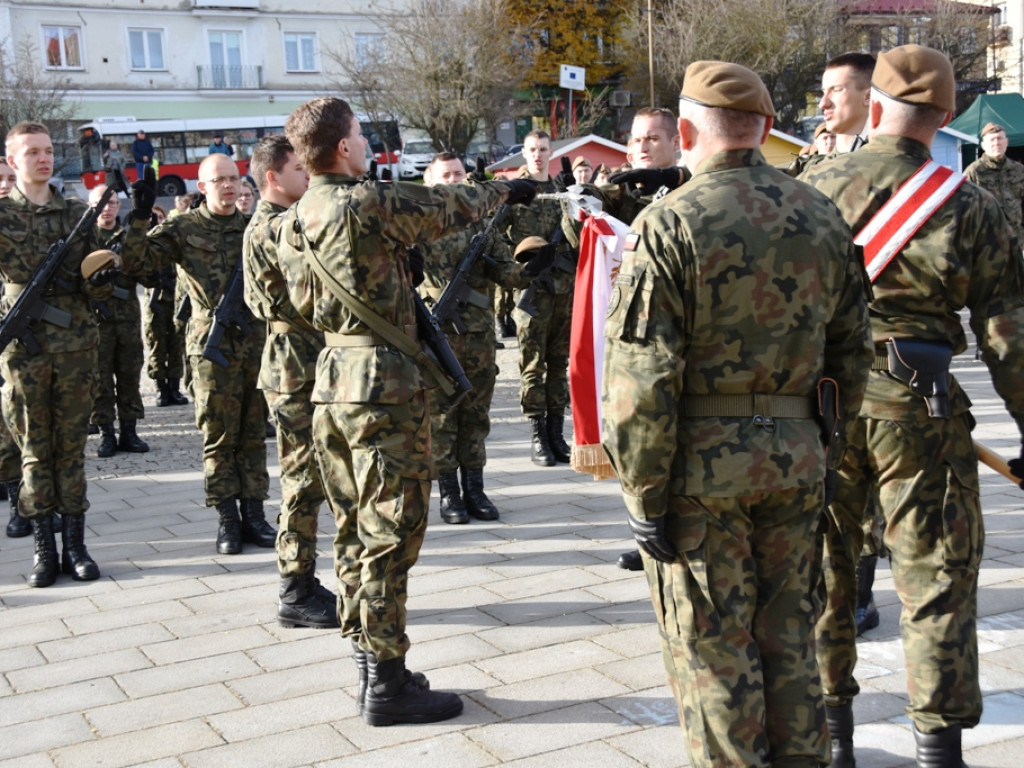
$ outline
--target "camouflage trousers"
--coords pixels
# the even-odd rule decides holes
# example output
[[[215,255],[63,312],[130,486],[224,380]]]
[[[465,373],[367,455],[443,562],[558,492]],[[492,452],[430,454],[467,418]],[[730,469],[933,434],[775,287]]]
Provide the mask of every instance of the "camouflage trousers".
[[[409,402],[393,404],[337,403],[316,405],[313,420],[314,443],[328,501],[336,519],[335,566],[339,582],[339,603],[342,635],[357,638],[361,647],[383,660],[405,656],[411,644],[406,633],[408,572],[417,560],[426,529],[431,473],[429,419],[426,394],[420,391]]]
[[[519,364],[521,378],[520,401],[523,414],[528,418],[546,415],[550,412],[563,413],[569,404],[568,361],[573,295],[569,294],[554,294],[544,291],[537,291],[533,303],[538,315],[532,317],[518,308],[514,313],[520,350]]]
[[[811,639],[814,611],[810,593],[819,569],[814,539],[823,501],[821,488],[811,487],[738,498],[672,497],[665,530],[681,557],[667,565],[642,554],[661,635],[663,658],[686,732],[688,754],[693,768],[760,768],[770,766],[815,766],[827,764],[828,746],[824,707]]]
[[[312,382],[305,388],[296,392],[282,393],[265,390],[264,395],[277,427],[277,446],[279,461],[282,502],[278,518],[277,553],[279,574],[283,577],[305,574],[315,567],[319,510],[325,498],[313,447],[312,430],[313,406],[311,400]]]
[[[486,463],[485,441],[490,431],[489,411],[493,396],[498,369],[495,360],[495,335],[492,322],[486,331],[480,333],[452,334],[448,337],[455,355],[462,363],[473,388],[454,409],[439,402],[431,406],[431,438],[435,463],[438,473],[453,473],[460,467],[468,469],[482,469]]]
[[[923,733],[954,725],[972,727],[979,721],[982,708],[976,628],[978,575],[984,543],[984,530],[980,504],[977,458],[971,439],[972,417],[966,414],[949,419],[881,420],[862,417],[866,454],[857,468],[858,453],[847,453],[842,471],[854,478],[860,473],[874,478],[874,501],[885,517],[884,543],[888,550],[896,591],[902,605],[900,625],[905,657],[909,700],[908,715]],[[837,690],[852,690],[855,632],[847,632],[819,652],[823,677],[832,680]]]
[[[96,349],[59,353],[22,354],[9,348],[0,359],[0,374],[3,378],[2,401],[3,417],[21,453],[22,483],[18,507],[23,517],[44,517],[53,512],[70,515],[84,514],[87,508],[84,449],[86,444],[88,420],[94,393],[96,358]]]
[[[97,394],[90,421],[96,425],[113,423],[116,414],[120,420],[138,420],[144,418],[144,408],[140,392],[141,371],[144,363],[144,353],[139,312],[130,319],[99,322],[99,339],[97,351]],[[130,300],[138,302],[134,294]]]
[[[493,305],[495,314],[499,317],[510,316],[513,311],[515,306],[513,289],[497,286],[494,297]]]
[[[20,480],[21,474],[21,455],[18,446],[5,421],[0,418],[0,482],[14,482]]]
[[[266,403],[262,393],[256,387],[261,358],[257,355],[247,355],[240,358],[228,355],[229,367],[224,368],[198,355],[192,355],[190,360],[195,401],[196,426],[203,432],[203,453],[206,505],[211,506],[232,498],[253,499],[267,499],[269,487],[266,452]]]
[[[146,343],[150,352],[147,364],[147,375],[154,380],[170,379],[181,380],[184,372],[184,339],[183,328],[174,318],[175,307],[172,301],[159,301],[160,311],[155,311],[150,308],[148,302],[144,314],[144,330]],[[152,288],[146,295],[152,294]]]

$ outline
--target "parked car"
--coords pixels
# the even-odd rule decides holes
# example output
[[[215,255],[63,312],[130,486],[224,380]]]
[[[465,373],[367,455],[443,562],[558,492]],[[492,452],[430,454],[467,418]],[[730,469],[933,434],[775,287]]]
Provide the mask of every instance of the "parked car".
[[[436,153],[430,140],[414,140],[405,142],[398,161],[399,179],[408,179],[422,177],[424,171]]]
[[[476,161],[478,157],[483,157],[485,164],[490,164],[504,157],[506,152],[504,145],[499,142],[491,142],[481,141],[479,142],[472,142],[468,145],[464,160],[467,170],[473,171],[476,166]]]
[[[506,153],[505,157],[510,157],[521,153],[523,149],[524,145],[521,143],[515,144],[509,147]]]

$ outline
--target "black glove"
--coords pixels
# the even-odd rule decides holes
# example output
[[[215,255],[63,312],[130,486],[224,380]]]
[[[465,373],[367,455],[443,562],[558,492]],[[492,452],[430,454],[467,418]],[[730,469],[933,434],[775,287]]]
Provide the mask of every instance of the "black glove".
[[[377,168],[377,164],[376,160],[371,160],[367,172],[358,177],[358,180],[362,182],[378,180]]]
[[[561,171],[554,177],[554,183],[557,189],[562,192],[566,191],[568,187],[576,183],[572,170],[570,159],[566,154],[561,157]]]
[[[679,559],[673,546],[665,536],[665,517],[661,516],[648,521],[642,521],[627,513],[628,524],[639,547],[656,560],[667,563],[673,563]]]
[[[392,181],[393,177],[390,167],[385,167],[380,173],[380,180],[386,182]]]
[[[1014,476],[1020,480],[1019,484],[1022,489],[1024,489],[1024,444],[1022,444],[1020,458],[1012,459],[1008,462],[1009,469]]]
[[[189,210],[195,210],[199,209],[206,200],[205,194],[199,192],[195,192],[193,196],[189,206]]]
[[[425,278],[424,267],[424,255],[418,246],[414,245],[407,249],[409,271],[412,279],[413,286],[416,287],[423,283]]]
[[[531,180],[523,179],[513,179],[504,182],[509,188],[509,193],[506,203],[510,205],[517,204],[530,205],[537,193],[537,183]]]
[[[618,172],[609,176],[609,183],[616,184],[634,185],[644,194],[653,194],[663,186],[673,190],[682,183],[682,176],[681,169],[677,167],[670,168],[644,169],[636,169]]]
[[[488,180],[485,168],[485,162],[482,156],[478,156],[476,160],[476,165],[475,170],[469,173],[469,178],[476,182],[484,182]]]
[[[99,270],[91,275],[88,280],[91,286],[98,287],[111,283],[121,274],[121,270],[116,267],[107,267],[109,268]]]
[[[554,261],[556,254],[555,246],[548,244],[543,247],[526,253],[531,254],[527,261],[526,265],[523,269],[523,274],[529,277],[535,277],[550,266]]]
[[[132,218],[141,221],[148,221],[151,217],[156,200],[156,179],[155,172],[152,167],[147,165],[144,169],[143,178],[132,185],[132,195],[133,205]]]

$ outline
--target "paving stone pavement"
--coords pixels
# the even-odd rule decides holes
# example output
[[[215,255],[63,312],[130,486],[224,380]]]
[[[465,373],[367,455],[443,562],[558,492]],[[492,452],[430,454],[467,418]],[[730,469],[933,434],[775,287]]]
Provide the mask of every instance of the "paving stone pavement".
[[[200,436],[192,424],[192,407],[149,408],[139,430],[152,452],[95,459],[96,437],[87,444],[90,502],[87,541],[104,574],[98,582],[77,583],[64,576],[50,589],[28,589],[24,577],[31,565],[31,539],[0,541],[0,768],[235,767],[472,766],[647,766],[671,768],[688,765],[674,703],[667,686],[644,577],[618,569],[613,562],[630,545],[615,482],[597,483],[562,466],[538,469],[529,462],[529,430],[518,410],[515,343],[502,352],[485,484],[503,513],[500,521],[447,527],[439,519],[435,490],[426,542],[409,584],[410,667],[427,672],[434,687],[462,692],[466,707],[460,718],[435,725],[370,728],[355,715],[356,672],[346,643],[333,631],[282,629],[274,622],[277,580],[273,551],[249,547],[239,556],[214,554],[215,514],[203,507]],[[979,629],[985,708],[981,726],[965,734],[966,760],[972,768],[1020,768],[1024,760],[1024,492],[983,467],[982,490],[988,536],[981,580]],[[898,606],[884,561],[875,588],[883,622],[860,641],[862,693],[855,704],[857,757],[860,768],[894,768],[913,764],[913,740],[905,714],[905,678],[898,636]],[[954,367],[974,399],[978,438],[1010,459],[1017,451],[1017,437],[979,362],[961,355]],[[320,517],[320,580],[333,583],[329,554],[334,521],[325,510]],[[271,441],[272,516],[279,501],[275,448]]]

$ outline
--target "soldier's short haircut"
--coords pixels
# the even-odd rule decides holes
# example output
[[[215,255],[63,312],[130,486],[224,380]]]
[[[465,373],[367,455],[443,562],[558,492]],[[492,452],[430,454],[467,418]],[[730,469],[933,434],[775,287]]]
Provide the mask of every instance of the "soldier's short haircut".
[[[872,100],[884,101],[883,123],[890,128],[899,131],[910,129],[933,131],[938,131],[942,125],[948,113],[943,108],[928,104],[912,104],[888,96],[877,89],[872,88]]]
[[[287,162],[289,154],[294,153],[293,147],[287,136],[282,133],[261,138],[254,149],[250,163],[250,174],[254,179],[261,194],[265,191],[268,182],[267,177],[268,171],[281,172]]]
[[[532,130],[524,136],[524,144],[526,139],[530,138],[545,139],[550,142],[551,138],[550,134],[543,130],[539,129],[534,129],[536,130]]]
[[[338,143],[349,135],[355,115],[346,101],[332,97],[323,97],[304,103],[291,114],[285,123],[285,132],[299,159],[309,174],[320,174],[327,172],[334,164]]]
[[[633,118],[645,117],[658,120],[664,129],[668,137],[675,137],[678,133],[678,124],[675,116],[670,110],[661,108],[649,107],[644,107],[637,111]]]
[[[430,165],[432,166],[439,162],[446,162],[460,159],[456,153],[448,151],[437,153],[431,160]]]
[[[703,133],[746,145],[759,146],[766,119],[763,115],[750,112],[726,108],[714,108],[695,104],[688,114],[689,118]]]
[[[11,127],[5,138],[5,152],[10,155],[10,144],[12,140],[18,136],[30,134],[44,134],[49,136],[48,128],[43,124],[39,122],[26,120],[18,123]]]
[[[876,61],[871,54],[858,51],[851,51],[836,56],[827,62],[825,69],[829,70],[848,66],[853,72],[858,84],[861,88],[867,89],[870,85]]]

